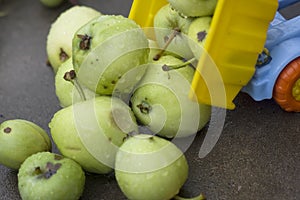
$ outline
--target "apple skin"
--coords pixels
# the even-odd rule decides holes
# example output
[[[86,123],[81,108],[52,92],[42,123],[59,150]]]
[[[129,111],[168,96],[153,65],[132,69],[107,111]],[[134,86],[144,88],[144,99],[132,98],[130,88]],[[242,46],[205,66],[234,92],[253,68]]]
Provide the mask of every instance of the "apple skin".
[[[54,153],[46,152],[39,152],[28,157],[21,166],[17,175],[18,179],[18,187],[20,195],[23,200],[38,200],[42,199],[61,200],[61,199],[68,200],[78,200],[82,194],[84,189],[85,181],[85,174],[80,165],[71,159],[62,156]]]
[[[180,13],[185,16],[196,17],[205,16],[209,16],[213,15],[218,0],[168,0],[168,1],[172,6],[172,7]]]
[[[180,31],[179,35],[176,36],[168,46],[166,50],[170,54],[176,55],[184,58],[189,59],[193,57],[193,54],[188,44],[189,39],[187,36],[188,30],[190,25],[194,19],[189,17],[182,17],[178,12],[171,8],[170,4],[167,4],[160,9],[154,16],[154,30],[156,38],[157,43],[160,48],[163,48],[166,42],[166,37],[170,37],[174,31],[175,28],[179,29]]]
[[[161,136],[169,138],[178,137],[184,137],[192,135],[203,128],[210,119],[211,113],[211,106],[203,104],[190,100],[188,96],[190,89],[190,84],[193,78],[194,68],[187,66],[181,68],[168,71],[164,71],[161,67],[165,64],[171,65],[184,63],[179,59],[169,55],[166,55],[149,65],[146,73],[134,92],[131,98],[132,109],[138,121],[149,128],[153,132]]]
[[[64,79],[64,77],[65,73],[70,71],[73,70],[72,57],[62,63],[57,72],[55,75],[55,92],[58,99],[61,107],[66,107],[72,105],[72,104],[83,100],[73,83]],[[77,84],[80,84],[81,89],[85,96],[86,100],[93,98],[98,95],[94,92],[90,90],[83,85],[78,82]]]
[[[48,32],[46,44],[46,49],[48,60],[54,71],[56,73],[61,63],[62,63],[66,60],[72,56],[72,40],[75,33],[79,28],[89,21],[96,17],[100,16],[101,14],[100,12],[92,8],[85,6],[76,6],[71,7],[65,11],[60,14],[51,25]]]
[[[56,112],[49,123],[50,131],[53,140],[61,154],[78,162],[83,168],[87,172],[99,174],[107,174],[113,170],[116,152],[128,134],[139,131],[135,120],[136,120],[129,106],[119,99],[107,96],[99,96],[92,99],[76,103],[68,107],[66,107]]]
[[[19,119],[13,119],[2,122],[0,125],[0,163],[7,167],[13,169],[18,170],[20,166],[26,158],[35,153],[43,151],[51,151],[52,146],[50,138],[46,132],[46,131],[36,124],[27,120]]]
[[[207,35],[209,32],[210,27],[211,25],[212,17],[210,16],[207,16],[203,17],[199,17],[194,20],[191,24],[189,28],[188,35],[191,39],[189,43],[191,49],[192,49],[194,56],[198,59],[199,59],[203,50]]]
[[[73,40],[73,64],[79,81],[91,90],[101,95],[112,95],[116,85],[123,76],[130,71],[148,62],[149,47],[148,40],[144,32],[136,22],[130,19],[120,15],[102,15],[99,17],[94,19],[83,26],[75,33]],[[127,84],[129,88],[133,88],[135,85],[143,75],[146,70],[140,70],[140,72],[135,79],[122,80]]]
[[[168,140],[155,136],[143,134],[139,134],[129,138],[122,145],[117,153],[115,168],[115,174],[117,182],[122,191],[128,199],[135,200],[162,199],[170,199],[176,195],[187,179],[188,175],[188,164],[184,155],[180,149]]]

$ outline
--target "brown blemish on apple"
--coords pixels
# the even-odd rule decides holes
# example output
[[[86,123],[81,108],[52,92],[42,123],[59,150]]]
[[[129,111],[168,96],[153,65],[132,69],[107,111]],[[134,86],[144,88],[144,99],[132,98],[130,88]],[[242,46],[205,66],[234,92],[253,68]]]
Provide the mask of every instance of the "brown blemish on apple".
[[[5,133],[9,134],[10,133],[12,129],[10,127],[6,127],[4,130],[4,134]]]
[[[141,113],[146,114],[148,114],[151,110],[152,108],[151,107],[147,102],[143,101],[141,103],[136,106],[140,109]]]
[[[39,175],[43,172],[42,171],[40,167],[35,167],[34,172],[33,173],[37,175]]]
[[[154,141],[154,137],[152,136],[150,137],[149,138],[150,141]]]
[[[206,37],[207,33],[204,29],[204,31],[201,31],[197,33],[197,38],[198,42],[202,42]]]
[[[33,173],[39,176],[37,177],[39,178],[43,178],[47,179],[51,178],[54,174],[56,174],[58,170],[62,165],[63,164],[59,163],[54,164],[50,162],[47,162],[47,163],[44,169],[43,169],[39,167],[37,167],[35,168]]]
[[[69,58],[68,54],[62,49],[64,48],[60,48],[60,52],[59,57],[60,57],[60,61],[64,62],[65,61]]]
[[[81,39],[79,46],[81,50],[89,50],[90,48],[90,44],[92,37],[87,35],[87,34],[82,35],[78,34],[77,37]]]
[[[116,82],[117,81],[113,80],[112,79],[111,84],[116,84]]]
[[[76,75],[75,70],[70,70],[70,71],[65,73],[63,78],[67,81],[71,81],[76,78]]]
[[[46,170],[43,174],[43,177],[47,179],[51,178],[53,175],[57,173],[57,171],[62,165],[63,164],[59,163],[54,164],[50,162],[47,162],[46,166]]]

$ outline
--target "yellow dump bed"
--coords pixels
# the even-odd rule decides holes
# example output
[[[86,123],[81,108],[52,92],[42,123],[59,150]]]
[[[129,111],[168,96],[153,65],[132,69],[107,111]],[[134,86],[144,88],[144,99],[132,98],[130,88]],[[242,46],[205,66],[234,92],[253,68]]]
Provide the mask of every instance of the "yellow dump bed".
[[[209,33],[206,39],[204,48],[206,53],[202,54],[199,60],[192,84],[191,98],[195,98],[194,91],[199,102],[230,109],[234,108],[233,100],[245,84],[246,85],[253,75],[255,71],[255,65],[259,54],[263,50],[269,25],[275,15],[278,5],[278,0],[218,0],[217,6],[214,13]],[[153,19],[157,11],[164,5],[168,3],[167,0],[134,0],[132,6],[129,17],[134,20],[143,27],[153,27]]]

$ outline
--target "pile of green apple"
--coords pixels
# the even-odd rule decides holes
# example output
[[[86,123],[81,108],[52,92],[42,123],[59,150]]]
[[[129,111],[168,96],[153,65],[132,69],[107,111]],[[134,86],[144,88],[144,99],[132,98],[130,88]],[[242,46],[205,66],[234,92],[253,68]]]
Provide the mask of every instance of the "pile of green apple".
[[[50,27],[47,39],[47,55],[55,77],[55,91],[61,107],[53,116],[49,123],[50,135],[61,155],[51,153],[52,144],[50,138],[45,131],[35,124],[24,120],[12,120],[1,124],[0,145],[0,163],[8,167],[18,170],[19,189],[22,199],[79,199],[84,189],[85,173],[107,174],[114,172],[117,183],[128,199],[184,199],[177,196],[188,177],[188,163],[182,147],[172,142],[173,139],[187,138],[193,136],[208,124],[211,114],[211,107],[189,99],[190,86],[205,38],[208,32],[217,0],[169,0],[168,4],[161,8],[155,15],[154,26],[155,39],[150,39],[146,33],[135,21],[120,15],[107,15],[87,6],[74,6],[62,13]],[[197,199],[204,199],[201,194]]]

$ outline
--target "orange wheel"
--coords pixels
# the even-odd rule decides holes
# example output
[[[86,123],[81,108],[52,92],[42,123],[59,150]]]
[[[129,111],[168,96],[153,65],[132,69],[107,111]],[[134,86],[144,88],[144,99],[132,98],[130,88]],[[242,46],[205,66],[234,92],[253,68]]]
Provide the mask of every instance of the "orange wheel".
[[[273,93],[273,97],[274,99],[280,106],[282,108],[286,111],[291,112],[300,112],[300,57],[298,57],[287,65],[280,74],[276,81]]]

